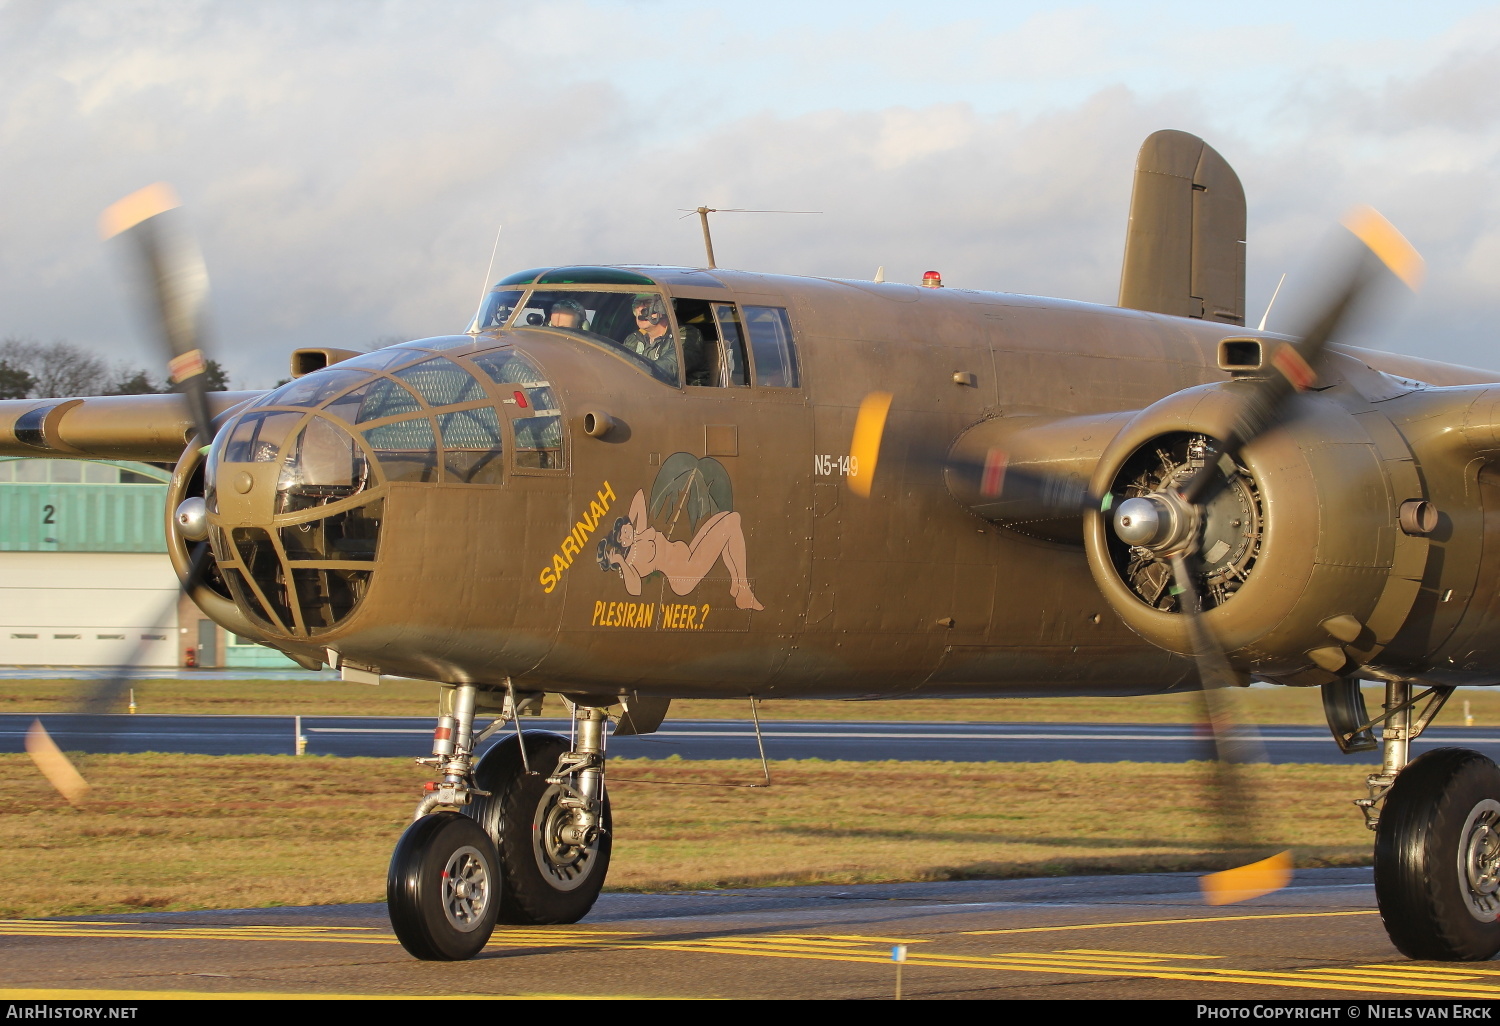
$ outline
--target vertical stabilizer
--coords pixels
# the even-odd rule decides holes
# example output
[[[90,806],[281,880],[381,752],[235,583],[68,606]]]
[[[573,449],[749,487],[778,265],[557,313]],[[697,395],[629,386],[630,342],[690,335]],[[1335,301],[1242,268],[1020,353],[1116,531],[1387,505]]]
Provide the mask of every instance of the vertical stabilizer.
[[[1246,211],[1243,189],[1235,172],[1218,152],[1193,134],[1165,129],[1147,137],[1137,159],[1119,298],[1120,307],[1241,325],[1245,322],[1244,295]]]

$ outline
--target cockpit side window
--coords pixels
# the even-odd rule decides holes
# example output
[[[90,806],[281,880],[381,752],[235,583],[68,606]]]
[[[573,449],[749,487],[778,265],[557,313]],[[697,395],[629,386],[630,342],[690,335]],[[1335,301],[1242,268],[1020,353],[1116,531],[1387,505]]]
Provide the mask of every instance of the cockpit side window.
[[[784,308],[763,306],[744,306],[743,310],[745,327],[748,335],[753,358],[756,384],[763,387],[795,388],[799,386],[799,374],[794,342],[787,312]]]
[[[708,303],[702,300],[674,299],[673,306],[681,341],[684,380],[687,385],[703,386],[716,384],[718,335]]]
[[[662,382],[678,385],[678,346],[665,298],[658,293],[620,291],[538,290],[531,293],[514,317],[513,327],[545,327],[564,332],[621,355]]]
[[[684,356],[687,384],[714,387],[748,386],[749,374],[740,322],[734,305],[690,299],[675,299],[674,306],[678,323],[684,331]],[[696,330],[701,337],[696,349],[689,346],[689,329]]]

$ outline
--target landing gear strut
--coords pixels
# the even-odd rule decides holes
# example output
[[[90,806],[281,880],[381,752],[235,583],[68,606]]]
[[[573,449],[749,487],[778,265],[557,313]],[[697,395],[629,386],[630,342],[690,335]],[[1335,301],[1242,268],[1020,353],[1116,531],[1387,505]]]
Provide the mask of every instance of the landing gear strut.
[[[476,779],[491,795],[474,803],[469,811],[497,841],[504,884],[499,919],[514,924],[560,924],[577,922],[591,909],[604,883],[612,850],[611,809],[603,778],[605,710],[580,707],[576,710],[575,745],[560,735],[534,730],[507,737],[487,753],[476,771]]]
[[[389,913],[397,937],[410,954],[425,960],[461,960],[482,951],[496,923],[547,924],[576,922],[589,912],[603,885],[611,853],[611,814],[604,783],[606,706],[574,706],[574,740],[545,731],[519,731],[501,740],[474,765],[473,749],[516,717],[517,694],[512,690],[500,717],[476,736],[474,726],[478,688],[460,684],[451,690],[448,713],[438,718],[432,757],[418,760],[438,770],[392,857],[387,886]]]
[[[1500,948],[1500,767],[1479,752],[1458,748],[1439,748],[1408,761],[1410,741],[1421,734],[1453,689],[1436,688],[1412,698],[1410,681],[1388,681],[1384,714],[1367,726],[1382,722],[1382,771],[1367,778],[1371,796],[1357,801],[1376,836],[1374,863],[1377,903],[1390,939],[1402,953],[1413,959],[1475,961],[1490,959]],[[1413,722],[1413,709],[1425,698],[1429,702]]]

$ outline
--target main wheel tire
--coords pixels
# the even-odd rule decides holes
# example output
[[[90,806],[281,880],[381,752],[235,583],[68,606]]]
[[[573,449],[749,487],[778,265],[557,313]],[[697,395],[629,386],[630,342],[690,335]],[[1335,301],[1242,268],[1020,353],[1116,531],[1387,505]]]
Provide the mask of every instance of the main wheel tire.
[[[451,812],[436,812],[412,823],[399,839],[390,864],[387,887],[388,912],[396,935],[403,947],[418,960],[453,961],[471,958],[484,948],[493,930],[499,908],[502,886],[493,841],[473,819]]]
[[[567,738],[547,731],[525,731],[526,763],[515,735],[507,736],[488,751],[475,769],[476,786],[492,795],[472,802],[467,810],[496,841],[503,882],[499,921],[510,924],[532,925],[577,923],[593,906],[606,878],[612,847],[612,822],[607,791],[602,797],[600,829],[594,841],[585,847],[562,844],[555,831],[562,814],[557,804],[562,789],[547,783],[561,756],[572,748]]]
[[[1406,956],[1419,960],[1486,961],[1500,951],[1500,767],[1477,751],[1442,747],[1419,756],[1400,772],[1385,799],[1377,828],[1374,869],[1377,903],[1391,941]]]

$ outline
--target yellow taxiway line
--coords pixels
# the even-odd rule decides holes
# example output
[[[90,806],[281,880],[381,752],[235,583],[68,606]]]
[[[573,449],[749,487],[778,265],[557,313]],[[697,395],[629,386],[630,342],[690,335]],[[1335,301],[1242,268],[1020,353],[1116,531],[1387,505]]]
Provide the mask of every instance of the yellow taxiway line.
[[[252,992],[206,991],[157,991],[90,989],[0,989],[0,1000],[25,1001],[139,1001],[220,999],[225,1000],[407,1000],[411,1001],[472,1000],[624,1000],[649,999],[634,995],[595,995],[544,993],[528,993],[509,995],[477,994],[406,995],[393,993]]]
[[[963,931],[964,936],[1002,935],[1165,925],[1301,918],[1339,917],[1377,915],[1377,910],[1358,910],[1331,912],[1251,914],[1247,915],[1200,917],[1087,924],[971,931]]]
[[[1265,970],[1237,969],[1222,965],[1223,955],[1087,948],[974,955],[933,951],[932,940],[849,934],[782,934],[721,936],[695,939],[665,938],[634,932],[573,929],[521,929],[498,932],[491,941],[490,950],[569,947],[706,954],[889,965],[891,944],[905,943],[915,948],[907,956],[908,971],[925,967],[1069,976],[1247,984],[1256,986],[1403,996],[1500,1000],[1500,970],[1457,965],[1379,964]],[[273,926],[201,927],[94,921],[17,920],[0,922],[0,936],[179,940],[272,941],[291,943],[396,944],[394,936],[374,928]],[[1131,927],[1373,915],[1368,910],[1306,913],[1270,913],[971,931],[963,936],[985,936]],[[0,990],[0,997],[16,1000],[108,995],[114,1000],[136,997],[254,997],[335,998],[386,997],[390,995],[28,990]],[[525,997],[572,997],[540,994]]]

